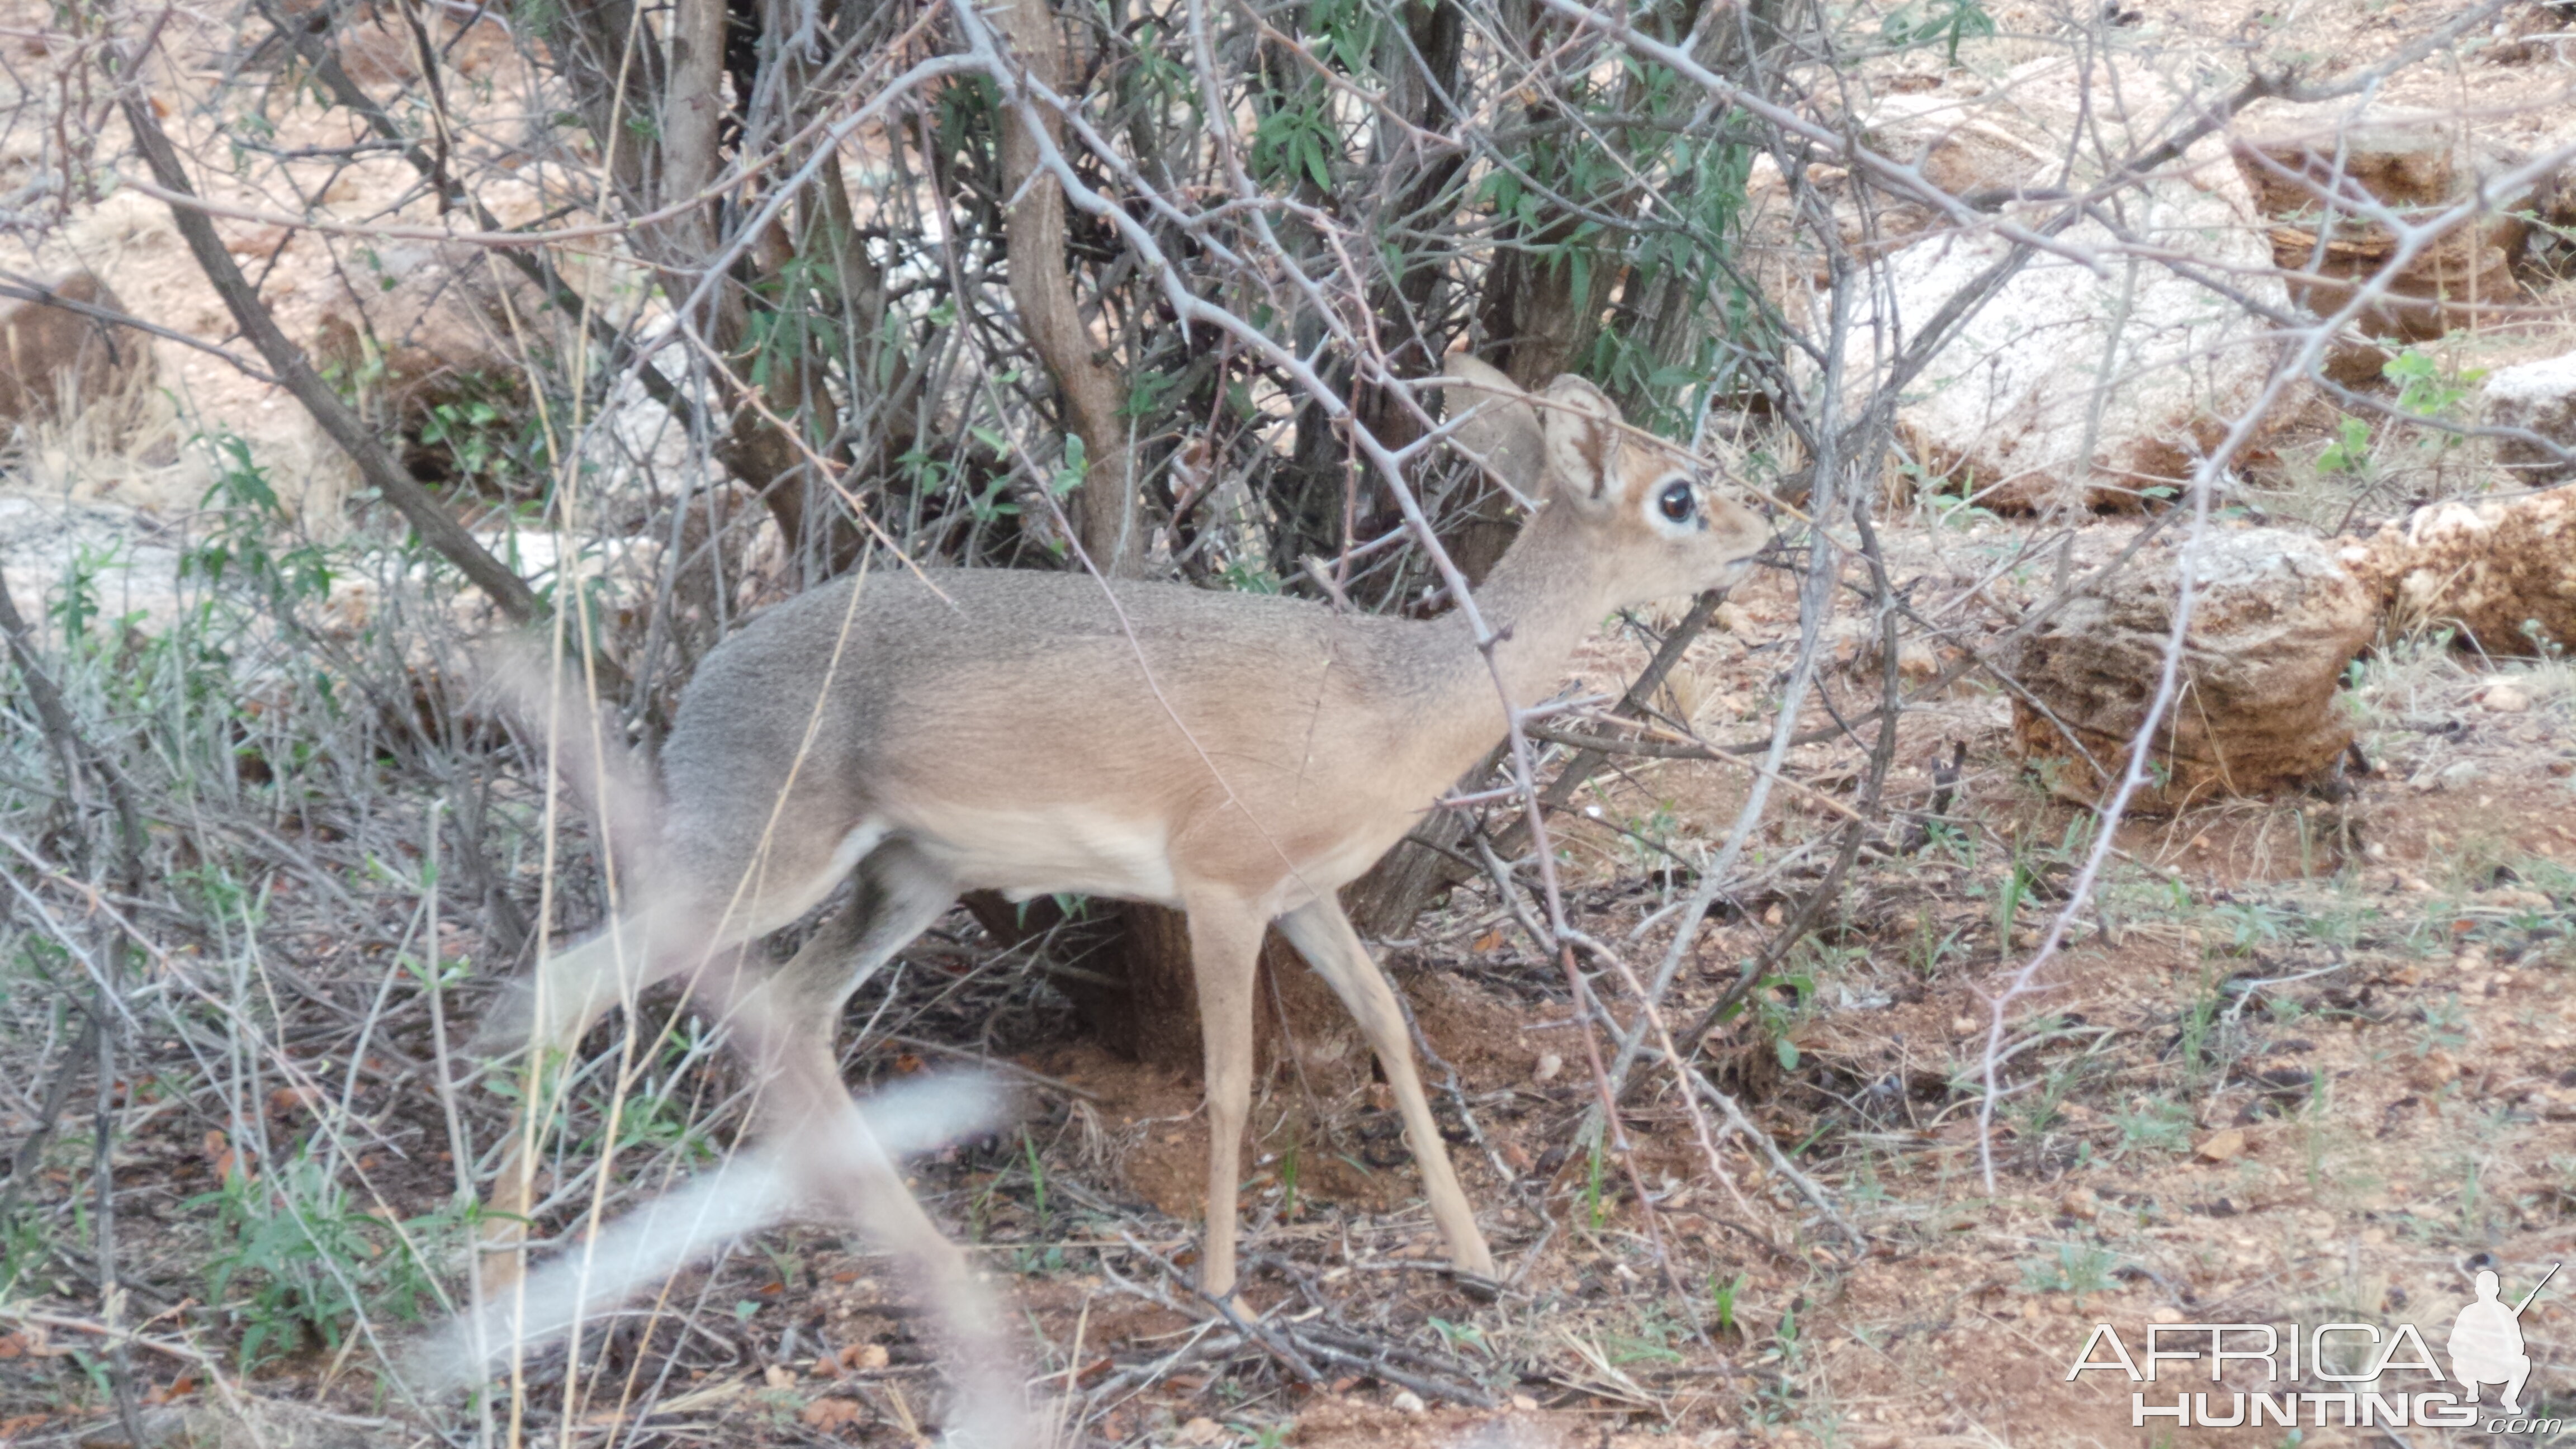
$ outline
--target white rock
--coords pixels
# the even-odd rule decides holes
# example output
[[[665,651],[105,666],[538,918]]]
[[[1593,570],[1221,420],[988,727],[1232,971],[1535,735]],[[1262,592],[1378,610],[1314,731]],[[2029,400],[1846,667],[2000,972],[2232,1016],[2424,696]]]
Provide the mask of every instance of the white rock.
[[[2481,702],[2488,711],[2499,713],[2521,713],[2530,709],[2531,699],[2519,686],[2509,681],[2493,683],[2482,693]]]
[[[1419,1415],[1427,1412],[1427,1405],[1420,1396],[1409,1390],[1400,1390],[1392,1399],[1391,1404],[1397,1411],[1410,1415]]]
[[[2067,252],[2041,252],[1979,308],[1905,389],[1897,422],[1915,463],[1972,487],[1986,505],[2009,509],[2113,504],[2185,478],[2192,462],[2259,394],[2278,349],[2265,324],[2236,304],[2177,274],[2162,258],[2179,257],[2267,306],[2287,305],[2263,219],[2222,138],[2208,137],[2148,185],[2122,188],[2117,219],[2132,247],[2089,219],[2055,235]],[[1876,149],[1982,209],[1966,216],[1900,197],[1857,209],[1843,187],[1810,173],[1834,201],[1849,244],[1882,256],[1884,287],[1872,286],[1849,358],[1849,402],[1859,405],[1928,320],[2011,249],[2011,242],[1978,224],[1984,214],[2031,226],[2063,204],[2057,193],[2103,183],[2099,160],[2083,147],[2071,156],[2051,138],[2080,133],[2114,156],[2161,140],[2176,114],[2195,114],[2208,103],[2195,74],[2162,71],[2149,59],[2057,56],[2019,64],[1992,85],[1886,98],[1861,120]],[[1816,269],[1795,259],[1803,244],[1788,224],[1790,189],[1773,174],[1776,197],[1749,188],[1757,238],[1789,256],[1766,268],[1763,284],[1787,310],[1827,318]]]
[[[2487,426],[2521,428],[2576,452],[2576,352],[2558,357],[2496,369],[2484,382],[2485,420]],[[2525,439],[2498,438],[2495,459],[2525,484],[2556,483],[2576,477],[2576,465],[2563,460],[2546,448]]]
[[[2256,402],[2278,349],[2265,324],[2235,304],[2155,262],[2120,260],[2107,233],[2088,222],[2060,234],[2071,245],[2100,250],[2108,260],[2099,274],[2065,255],[2036,255],[1964,325],[1910,386],[1897,421],[1915,459],[1937,474],[1961,480],[1986,507],[2039,510],[2115,504],[2156,488],[2180,488],[2198,452],[2218,442],[2229,420]],[[2128,224],[2141,239],[2176,252],[2278,307],[2287,299],[2268,271],[2271,252],[2242,183],[2227,167],[2210,166],[2197,172],[2207,191],[2184,179],[2160,181],[2132,200]],[[1879,344],[1891,356],[1921,324],[2011,250],[2002,236],[1979,235],[1929,239],[1899,250],[1887,263],[1894,326]]]

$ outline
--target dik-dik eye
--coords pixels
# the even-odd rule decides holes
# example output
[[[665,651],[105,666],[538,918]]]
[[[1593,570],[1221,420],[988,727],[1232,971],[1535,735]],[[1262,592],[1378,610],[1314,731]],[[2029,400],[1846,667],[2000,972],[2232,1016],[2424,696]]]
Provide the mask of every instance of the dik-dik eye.
[[[1657,505],[1663,517],[1674,523],[1689,522],[1696,511],[1696,498],[1693,488],[1686,480],[1674,479],[1664,485],[1657,499]]]

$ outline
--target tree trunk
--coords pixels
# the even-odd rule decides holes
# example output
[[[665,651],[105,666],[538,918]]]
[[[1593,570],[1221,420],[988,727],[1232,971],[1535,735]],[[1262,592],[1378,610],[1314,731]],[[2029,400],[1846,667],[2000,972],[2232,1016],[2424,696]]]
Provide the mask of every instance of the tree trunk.
[[[1143,903],[1122,903],[1118,909],[1126,952],[1124,976],[1129,988],[1124,1016],[1128,1038],[1126,1053],[1139,1061],[1186,1078],[1203,1077],[1204,1061],[1197,992],[1185,913]],[[1255,1080],[1267,1073],[1276,1060],[1284,1029],[1277,1010],[1279,976],[1302,968],[1302,960],[1275,928],[1266,931],[1257,968],[1254,1014]]]
[[[1467,847],[1468,819],[1455,811],[1439,811],[1430,816],[1344,892],[1344,903],[1354,925],[1364,936],[1386,938],[1404,934],[1433,900],[1473,873],[1459,859]],[[1468,780],[1481,778],[1495,760],[1491,754],[1469,773]]]
[[[697,207],[679,204],[710,192],[721,169],[734,112],[724,94],[728,39],[743,40],[726,0],[683,0],[673,9],[666,52],[637,21],[631,0],[571,0],[566,9],[567,42],[553,51],[584,124],[604,150],[607,173],[630,213],[657,219],[636,228],[636,246],[674,304],[696,292],[710,260],[736,239],[723,231],[733,215],[711,197]],[[840,405],[822,381],[826,371],[813,328],[753,325],[756,312],[811,303],[784,290],[764,300],[750,281],[778,279],[818,227],[792,238],[781,224],[716,286],[694,321],[700,335],[726,365],[715,377],[717,395],[733,421],[712,443],[717,462],[762,500],[793,551],[819,577],[839,572],[857,557],[861,536],[824,486],[815,464],[819,443],[838,432]],[[786,47],[754,63],[802,65]]]
[[[1135,576],[1143,559],[1124,413],[1126,389],[1084,322],[1066,259],[1065,195],[1055,178],[1040,173],[1044,154],[1029,119],[1037,116],[1050,142],[1061,143],[1063,118],[1037,102],[1025,111],[1006,101],[996,116],[1006,192],[1016,197],[1006,219],[1009,287],[1025,333],[1062,395],[1065,427],[1084,445],[1084,477],[1071,502],[1075,532],[1092,565],[1106,576]],[[1061,94],[1064,69],[1056,21],[1045,0],[1021,0],[993,12],[1012,50],[1034,80]]]

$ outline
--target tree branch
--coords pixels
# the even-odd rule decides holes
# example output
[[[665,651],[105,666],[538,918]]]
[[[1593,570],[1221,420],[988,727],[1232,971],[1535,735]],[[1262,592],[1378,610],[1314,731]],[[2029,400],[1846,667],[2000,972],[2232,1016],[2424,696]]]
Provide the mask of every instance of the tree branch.
[[[176,227],[236,321],[282,383],[358,468],[365,481],[399,511],[429,545],[449,560],[514,623],[531,622],[540,611],[530,586],[497,560],[412,477],[316,372],[300,348],[286,336],[223,245],[205,211],[173,203],[170,208]],[[190,197],[196,195],[172,144],[154,116],[149,100],[129,86],[119,102],[148,165],[162,190]]]

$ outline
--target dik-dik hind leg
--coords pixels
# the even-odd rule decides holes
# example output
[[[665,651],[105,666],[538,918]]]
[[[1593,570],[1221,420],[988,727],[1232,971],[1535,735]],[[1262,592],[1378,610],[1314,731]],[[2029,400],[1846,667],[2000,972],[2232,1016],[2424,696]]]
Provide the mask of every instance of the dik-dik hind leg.
[[[1455,1172],[1421,1086],[1405,1019],[1390,986],[1335,900],[1325,897],[1281,917],[1281,930],[1349,1008],[1375,1053],[1398,1104],[1409,1146],[1422,1172],[1428,1202],[1459,1269],[1487,1278],[1494,1276],[1493,1259]]]
[[[523,1041],[492,1042],[497,1050],[513,1050],[523,1045],[538,1054],[570,1052],[599,1017],[622,1001],[631,1000],[683,966],[682,955],[667,948],[656,954],[649,944],[668,930],[642,910],[619,918],[585,941],[542,958],[524,992],[524,1002],[519,1008],[527,1033]]]
[[[1026,1422],[1023,1370],[994,1303],[974,1274],[966,1255],[940,1231],[905,1185],[899,1168],[857,1109],[827,1051],[799,1051],[764,1087],[782,1124],[775,1143],[781,1161],[790,1162],[800,1194],[849,1217],[875,1245],[897,1258],[947,1339],[940,1357],[951,1382],[952,1397],[941,1442],[962,1449],[1020,1449],[1040,1443]]]
[[[1236,900],[1187,901],[1194,974],[1201,1015],[1210,1146],[1205,1235],[1200,1272],[1200,1291],[1219,1299],[1234,1288],[1240,1154],[1249,1107],[1253,1059],[1254,986],[1259,949],[1267,923],[1256,910]]]
[[[775,973],[732,999],[729,1013],[764,1079],[789,1066],[823,1072],[839,1080],[834,1042],[841,1011],[854,990],[948,910],[959,892],[956,880],[899,838],[881,845],[860,862],[854,874],[853,900]]]
[[[520,1251],[534,1206],[533,1183],[538,1139],[555,1087],[548,1079],[558,1059],[572,1051],[602,1013],[674,975],[726,960],[746,943],[792,922],[828,894],[855,854],[859,838],[854,833],[838,856],[816,849],[794,851],[760,869],[755,888],[732,900],[680,898],[625,916],[580,946],[541,961],[530,993],[528,1070],[523,1080],[526,1092],[488,1199],[478,1276],[487,1294],[509,1287],[523,1271]],[[835,920],[800,955],[846,956],[855,939],[856,922]],[[728,962],[717,987],[730,999],[739,962]]]
[[[940,1232],[902,1182],[901,1173],[856,1108],[840,1075],[834,1032],[850,993],[954,904],[957,882],[908,845],[897,839],[879,847],[856,868],[853,901],[791,960],[733,1004],[732,1025],[761,1072],[760,1090],[775,1142],[798,1164],[802,1190],[853,1217],[869,1238],[908,1266],[952,1341],[946,1356],[955,1389],[947,1439],[956,1445],[1012,1449],[1027,1443],[1021,1380],[989,1298],[975,1282],[965,1255]]]
[[[582,944],[541,959],[532,982],[503,1013],[525,1022],[526,1036],[518,1041],[502,1040],[500,1032],[487,1028],[488,1047],[495,1052],[528,1048],[520,1081],[524,1095],[486,1202],[478,1274],[487,1295],[516,1282],[523,1267],[519,1253],[533,1209],[537,1141],[555,1083],[550,1081],[558,1061],[575,1047],[597,1017],[622,1000],[628,1000],[685,965],[685,953],[650,949],[657,927],[641,912],[619,919]]]

